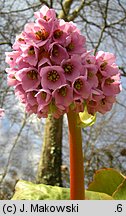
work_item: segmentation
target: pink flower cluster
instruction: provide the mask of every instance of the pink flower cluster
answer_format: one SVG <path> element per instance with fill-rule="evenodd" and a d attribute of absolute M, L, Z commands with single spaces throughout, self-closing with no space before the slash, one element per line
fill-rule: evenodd
<path fill-rule="evenodd" d="M 101 51 L 96 54 L 96 56 L 91 55 L 91 52 L 87 52 L 86 47 L 86 39 L 81 34 L 77 27 L 71 22 L 66 22 L 61 19 L 57 19 L 54 10 L 47 7 L 43 6 L 40 11 L 35 13 L 36 21 L 33 23 L 26 24 L 22 33 L 16 37 L 16 41 L 13 45 L 13 52 L 6 52 L 6 61 L 11 67 L 6 69 L 8 76 L 8 85 L 15 87 L 15 93 L 26 106 L 26 111 L 30 113 L 35 113 L 39 118 L 43 117 L 47 117 L 49 113 L 52 113 L 55 118 L 58 118 L 65 113 L 66 113 L 71 109 L 78 113 L 83 111 L 86 103 L 89 114 L 94 114 L 98 112 L 103 114 L 112 109 L 112 106 L 115 101 L 116 96 L 120 91 L 120 75 L 119 70 L 115 62 L 115 58 L 113 54 Z"/>

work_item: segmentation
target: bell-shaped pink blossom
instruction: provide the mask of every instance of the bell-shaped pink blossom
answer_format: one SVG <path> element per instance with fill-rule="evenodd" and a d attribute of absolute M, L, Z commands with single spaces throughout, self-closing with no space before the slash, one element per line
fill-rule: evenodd
<path fill-rule="evenodd" d="M 95 66 L 96 67 L 95 63 L 96 65 L 96 57 L 93 55 L 91 55 L 91 51 L 88 51 L 84 53 L 81 55 L 81 60 L 83 65 L 88 68 L 88 66 Z"/>
<path fill-rule="evenodd" d="M 10 68 L 6 68 L 6 72 L 8 73 L 7 80 L 8 85 L 11 86 L 15 86 L 21 82 L 17 80 L 15 76 L 18 71 L 17 69 Z"/>
<path fill-rule="evenodd" d="M 46 66 L 48 67 L 43 67 L 40 71 L 40 76 L 42 77 L 41 80 L 41 84 L 44 89 L 48 89 L 46 88 L 54 90 L 58 87 L 61 86 L 61 85 L 66 83 L 66 79 L 65 78 L 63 69 L 59 66 Z"/>
<path fill-rule="evenodd" d="M 88 113 L 94 115 L 97 111 L 97 107 L 99 104 L 99 102 L 106 96 L 104 96 L 102 91 L 98 89 L 93 89 L 92 88 L 91 93 L 89 97 L 86 101 Z"/>
<path fill-rule="evenodd" d="M 85 41 L 86 41 L 85 37 L 81 35 L 77 32 L 74 32 L 66 38 L 66 44 L 65 46 L 67 50 L 70 55 L 75 54 L 81 54 L 86 51 L 85 46 Z"/>
<path fill-rule="evenodd" d="M 26 112 L 30 114 L 34 114 L 32 113 L 37 114 L 37 110 L 38 106 L 37 105 L 33 105 L 33 106 L 28 103 L 26 103 Z"/>
<path fill-rule="evenodd" d="M 102 98 L 100 102 L 99 100 L 99 103 L 97 107 L 97 110 L 95 111 L 101 112 L 99 113 L 104 114 L 112 109 L 113 103 L 117 102 L 116 101 L 115 96 L 108 96 L 104 97 L 103 100 Z"/>
<path fill-rule="evenodd" d="M 21 83 L 20 85 L 19 83 L 17 86 L 16 84 L 15 91 L 15 95 L 19 98 L 21 102 L 25 104 L 27 101 L 26 93 L 22 87 Z"/>
<path fill-rule="evenodd" d="M 64 46 L 64 45 L 66 41 L 67 36 L 69 35 L 66 30 L 66 22 L 65 21 L 61 19 L 62 20 L 60 20 L 56 23 L 58 24 L 54 26 L 53 35 L 53 40 L 63 46 Z"/>
<path fill-rule="evenodd" d="M 84 67 L 86 68 L 87 80 L 90 85 L 92 88 L 96 88 L 98 85 L 97 69 L 97 68 L 92 65 L 89 66 L 91 67 L 86 67 L 88 68 Z"/>
<path fill-rule="evenodd" d="M 36 66 L 38 61 L 38 48 L 34 46 L 30 45 L 25 45 L 27 44 L 23 45 L 20 47 L 22 51 L 21 56 L 23 57 L 23 61 L 24 61 L 31 65 L 32 66 Z"/>
<path fill-rule="evenodd" d="M 10 67 L 14 67 L 13 68 L 17 66 L 18 60 L 19 58 L 20 60 L 21 51 L 13 51 L 11 52 L 5 52 L 6 58 L 5 60 L 7 64 L 8 63 L 10 66 Z"/>
<path fill-rule="evenodd" d="M 100 51 L 96 54 L 96 63 L 98 67 L 99 70 L 103 76 L 108 77 L 116 75 L 118 72 L 119 74 L 119 69 L 115 62 L 115 56 L 111 53 Z"/>
<path fill-rule="evenodd" d="M 40 118 L 47 118 L 48 116 L 49 110 L 49 106 L 47 105 L 48 106 L 44 106 L 44 108 L 39 110 L 37 110 L 37 117 Z"/>
<path fill-rule="evenodd" d="M 40 18 L 48 22 L 50 21 L 50 19 L 54 21 L 56 18 L 56 14 L 54 9 L 49 9 L 45 4 L 40 10 L 40 11 L 34 13 L 34 14 L 36 18 Z"/>
<path fill-rule="evenodd" d="M 52 95 L 50 90 L 46 89 L 42 89 L 36 94 L 35 98 L 36 97 L 38 104 L 38 112 L 39 112 L 45 108 L 45 107 L 49 105 L 52 99 Z"/>
<path fill-rule="evenodd" d="M 25 34 L 23 31 L 21 34 L 17 35 L 15 41 L 13 45 L 13 49 L 16 50 L 20 50 L 20 46 L 23 44 L 26 44 L 25 39 Z"/>
<path fill-rule="evenodd" d="M 56 43 L 51 44 L 50 47 L 50 58 L 53 64 L 58 65 L 62 64 L 61 63 L 64 59 L 68 59 L 69 57 L 69 56 L 65 48 L 64 48 L 60 45 L 55 42 Z"/>
<path fill-rule="evenodd" d="M 120 79 L 120 75 L 118 74 L 115 76 L 113 76 L 105 79 L 104 77 L 101 87 L 102 86 L 103 93 L 107 96 L 112 96 L 119 93 L 121 90 Z"/>
<path fill-rule="evenodd" d="M 39 86 L 40 82 L 40 77 L 36 68 L 32 68 L 33 67 L 29 68 L 25 68 L 18 71 L 15 76 L 17 80 L 19 80 L 21 82 L 22 86 L 25 91 L 32 89 L 36 89 Z"/>
<path fill-rule="evenodd" d="M 63 60 L 61 65 L 64 70 L 64 73 L 67 80 L 73 82 L 73 81 L 76 77 L 80 76 L 81 72 L 83 71 L 83 67 L 81 63 L 81 59 L 79 55 L 72 55 L 70 59 L 66 60 Z"/>
<path fill-rule="evenodd" d="M 35 97 L 38 92 L 38 90 L 34 89 L 30 89 L 32 90 L 28 90 L 26 93 L 27 101 L 27 103 L 31 105 L 31 106 L 38 105 L 36 97 Z"/>
<path fill-rule="evenodd" d="M 26 43 L 30 44 L 28 45 L 33 45 L 33 46 L 35 45 L 39 47 L 42 46 L 44 46 L 48 41 L 51 36 L 53 30 L 47 25 L 46 28 L 41 26 L 41 27 L 37 24 L 31 23 L 29 23 L 25 25 L 25 30 L 24 28 L 25 35 L 25 39 Z"/>
<path fill-rule="evenodd" d="M 73 100 L 73 89 L 67 84 L 63 85 L 61 85 L 61 86 L 54 90 L 53 94 L 54 100 L 55 98 L 55 103 L 58 108 L 62 110 L 66 109 L 71 104 Z"/>
<path fill-rule="evenodd" d="M 87 99 L 89 97 L 91 90 L 91 89 L 90 85 L 87 81 L 83 76 L 80 76 L 76 78 L 73 83 L 73 89 L 75 93 L 75 94 L 80 95 L 83 99 Z"/>

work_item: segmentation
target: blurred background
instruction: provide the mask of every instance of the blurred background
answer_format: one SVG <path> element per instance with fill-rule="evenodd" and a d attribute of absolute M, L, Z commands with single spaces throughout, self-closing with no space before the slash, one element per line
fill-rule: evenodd
<path fill-rule="evenodd" d="M 120 68 L 122 83 L 123 88 L 117 99 L 117 101 L 110 113 L 103 115 L 97 114 L 97 120 L 95 125 L 82 130 L 86 185 L 92 180 L 94 172 L 98 169 L 108 167 L 112 167 L 120 171 L 126 176 L 126 67 L 126 13 L 126 0 L 73 0 L 50 0 L 46 1 L 38 0 L 25 0 L 21 1 L 17 0 L 1 0 L 0 3 L 0 85 L 0 107 L 5 108 L 5 116 L 0 119 L 0 199 L 10 199 L 13 193 L 16 182 L 20 179 L 36 182 L 36 178 L 41 156 L 42 158 L 42 147 L 44 136 L 45 119 L 39 119 L 34 115 L 29 116 L 25 111 L 24 107 L 18 100 L 14 94 L 14 89 L 7 86 L 6 73 L 5 68 L 9 66 L 5 63 L 5 52 L 11 51 L 15 36 L 23 30 L 25 24 L 28 22 L 34 21 L 34 12 L 40 9 L 43 4 L 44 4 L 55 9 L 58 17 L 58 15 L 68 21 L 74 21 L 81 32 L 87 39 L 87 48 L 95 51 L 102 50 L 115 53 L 117 59 L 117 63 Z M 69 187 L 69 153 L 67 121 L 66 116 L 63 117 L 63 130 L 60 136 L 62 143 L 60 143 L 62 154 L 60 165 L 61 185 L 65 187 Z"/>

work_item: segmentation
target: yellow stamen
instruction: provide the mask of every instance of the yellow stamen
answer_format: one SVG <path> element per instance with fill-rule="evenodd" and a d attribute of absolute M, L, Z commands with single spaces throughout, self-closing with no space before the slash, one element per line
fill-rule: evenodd
<path fill-rule="evenodd" d="M 53 81 L 53 82 L 57 81 L 60 77 L 56 70 L 53 70 L 48 72 L 48 77 L 47 75 L 48 80 Z"/>

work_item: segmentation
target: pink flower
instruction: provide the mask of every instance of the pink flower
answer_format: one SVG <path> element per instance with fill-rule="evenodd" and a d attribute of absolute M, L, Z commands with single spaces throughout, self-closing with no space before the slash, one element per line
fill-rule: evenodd
<path fill-rule="evenodd" d="M 119 69 L 117 65 L 115 63 L 115 56 L 111 53 L 100 51 L 96 54 L 96 63 L 98 66 L 99 71 L 100 71 L 103 76 L 108 77 L 116 75 L 118 72 L 119 74 Z"/>
<path fill-rule="evenodd" d="M 84 69 L 83 73 L 81 74 L 84 75 L 86 74 L 87 78 L 87 80 L 90 84 L 92 88 L 96 88 L 98 85 L 98 79 L 97 75 L 98 67 L 96 64 L 96 57 L 90 54 L 92 52 L 90 51 L 87 52 L 81 55 L 82 62 Z"/>
<path fill-rule="evenodd" d="M 36 68 L 35 68 L 29 67 L 31 68 L 25 68 L 18 71 L 15 76 L 17 80 L 19 80 L 21 82 L 22 86 L 25 91 L 32 89 L 36 89 L 39 86 L 40 82 L 40 77 Z"/>
<path fill-rule="evenodd" d="M 4 111 L 5 113 L 4 109 L 0 108 L 0 117 L 3 117 L 4 115 Z"/>
<path fill-rule="evenodd" d="M 89 66 L 90 67 L 91 66 L 95 66 L 96 67 L 95 63 L 96 65 L 96 57 L 95 56 L 90 54 L 91 52 L 92 51 L 88 51 L 84 53 L 81 55 L 82 64 L 86 66 L 85 67 L 89 68 L 87 67 Z"/>
<path fill-rule="evenodd" d="M 5 59 L 6 63 L 7 63 L 11 66 L 9 67 L 16 67 L 19 59 L 20 59 L 20 56 L 21 52 L 19 51 L 13 51 L 11 52 L 5 52 L 6 57 L 6 61 Z"/>
<path fill-rule="evenodd" d="M 26 94 L 24 90 L 25 89 L 23 89 L 21 84 L 17 84 L 19 85 L 16 85 L 15 90 L 15 95 L 19 98 L 22 103 L 26 103 L 27 99 Z"/>
<path fill-rule="evenodd" d="M 65 46 L 68 52 L 68 53 L 72 55 L 73 54 L 81 54 L 86 51 L 85 46 L 85 41 L 86 41 L 85 37 L 81 35 L 77 32 L 74 32 L 66 38 L 66 44 Z"/>
<path fill-rule="evenodd" d="M 52 99 L 52 95 L 50 90 L 46 89 L 45 91 L 45 89 L 41 89 L 36 95 L 35 97 L 36 97 L 38 105 L 38 112 L 39 112 L 45 108 L 45 107 L 49 105 Z"/>
<path fill-rule="evenodd" d="M 31 105 L 27 103 L 26 106 L 26 112 L 30 113 L 28 114 L 34 114 L 32 113 L 37 114 L 37 110 L 38 106 L 37 105 L 31 106 Z"/>
<path fill-rule="evenodd" d="M 31 106 L 38 105 L 36 97 L 35 97 L 38 92 L 38 90 L 34 89 L 33 90 L 27 91 L 26 95 L 27 99 L 27 103 L 31 105 Z"/>
<path fill-rule="evenodd" d="M 23 31 L 21 34 L 17 35 L 15 41 L 13 45 L 13 49 L 16 50 L 20 50 L 20 47 L 21 45 L 26 43 L 25 40 L 25 35 Z"/>
<path fill-rule="evenodd" d="M 113 76 L 105 79 L 105 77 L 103 80 L 101 85 L 102 87 L 103 93 L 107 96 L 112 96 L 116 94 L 120 93 L 121 89 L 120 80 L 120 74 L 115 75 L 117 76 Z"/>
<path fill-rule="evenodd" d="M 18 70 L 16 69 L 10 68 L 6 68 L 6 72 L 8 73 L 7 80 L 8 85 L 11 86 L 15 86 L 20 83 L 16 78 L 15 75 L 16 74 Z"/>
<path fill-rule="evenodd" d="M 22 52 L 21 56 L 23 57 L 23 61 L 24 61 L 33 66 L 37 66 L 36 65 L 38 61 L 38 51 L 37 47 L 30 45 L 23 45 L 19 48 L 21 48 Z"/>
<path fill-rule="evenodd" d="M 112 109 L 113 103 L 117 102 L 116 101 L 115 96 L 106 96 L 106 97 L 100 100 L 98 106 L 97 105 L 97 110 L 95 110 L 101 113 L 104 114 Z"/>
<path fill-rule="evenodd" d="M 48 41 L 51 36 L 52 32 L 52 31 L 48 25 L 47 24 L 46 28 L 41 26 L 41 27 L 37 24 L 31 23 L 29 23 L 25 25 L 25 30 L 24 28 L 25 35 L 25 39 L 26 43 L 30 44 L 28 45 L 33 45 L 33 46 L 35 45 L 39 47 L 45 45 Z"/>
<path fill-rule="evenodd" d="M 88 113 L 94 115 L 95 114 L 97 110 L 97 105 L 98 107 L 99 103 L 105 96 L 104 96 L 102 91 L 98 89 L 93 89 L 92 88 L 91 93 L 89 97 L 86 101 Z"/>
<path fill-rule="evenodd" d="M 74 24 L 71 20 L 70 22 L 65 22 L 65 32 L 69 35 L 71 35 L 71 33 L 76 32 L 81 35 L 80 30 L 76 27 L 75 22 Z"/>
<path fill-rule="evenodd" d="M 71 104 L 73 100 L 73 89 L 67 84 L 63 85 L 62 85 L 55 90 L 54 89 L 53 96 L 55 100 L 55 103 L 58 108 L 62 110 L 66 109 Z"/>
<path fill-rule="evenodd" d="M 36 18 L 40 18 L 47 22 L 50 22 L 48 21 L 52 20 L 54 21 L 56 18 L 55 10 L 54 9 L 50 9 L 46 6 L 44 5 L 40 10 L 40 11 L 34 13 L 34 14 Z"/>
<path fill-rule="evenodd" d="M 39 111 L 37 109 L 37 117 L 39 118 L 43 118 L 41 117 L 46 118 L 48 117 L 49 110 L 49 106 L 48 105 L 46 106 L 42 109 Z"/>
<path fill-rule="evenodd" d="M 68 33 L 66 31 L 66 22 L 65 21 L 61 19 L 62 20 L 60 20 L 56 23 L 58 24 L 54 26 L 53 35 L 53 40 L 58 43 L 62 45 L 63 47 L 65 42 L 66 42 L 66 38 L 68 35 Z"/>
<path fill-rule="evenodd" d="M 50 47 L 50 58 L 53 64 L 58 65 L 62 64 L 61 63 L 64 59 L 68 59 L 69 57 L 69 56 L 65 48 L 64 48 L 60 45 L 55 42 L 56 43 L 51 44 Z"/>
<path fill-rule="evenodd" d="M 11 67 L 6 69 L 8 76 L 7 75 L 8 85 L 15 87 L 15 93 L 19 98 L 21 102 L 25 104 L 26 110 L 30 114 L 35 113 L 39 118 L 48 116 L 48 114 L 52 114 L 54 118 L 58 118 L 65 113 L 69 112 L 70 109 L 75 111 L 76 113 L 83 112 L 86 103 L 88 112 L 93 115 L 97 112 L 104 113 L 110 110 L 115 101 L 115 97 L 121 90 L 119 70 L 115 62 L 115 56 L 111 53 L 100 51 L 94 56 L 91 51 L 86 51 L 86 40 L 84 36 L 82 36 L 79 30 L 73 22 L 65 22 L 64 20 L 56 18 L 56 14 L 54 10 L 50 9 L 46 6 L 43 6 L 40 11 L 35 13 L 36 20 L 32 23 L 27 23 L 20 35 L 17 36 L 13 46 L 13 52 L 6 52 L 6 61 Z"/>
<path fill-rule="evenodd" d="M 83 69 L 82 67 L 81 60 L 80 56 L 78 55 L 72 55 L 70 59 L 66 60 L 63 60 L 61 65 L 64 70 L 64 73 L 67 80 L 72 82 L 74 79 L 80 75 Z"/>
<path fill-rule="evenodd" d="M 42 77 L 41 82 L 42 87 L 45 89 L 48 89 L 46 88 L 54 90 L 58 87 L 61 86 L 61 85 L 66 83 L 66 80 L 63 72 L 64 72 L 62 68 L 59 66 L 49 66 L 42 68 L 40 71 L 40 76 Z"/>
<path fill-rule="evenodd" d="M 66 112 L 60 109 L 56 108 L 56 109 L 52 114 L 54 118 L 58 119 Z"/>
<path fill-rule="evenodd" d="M 97 68 L 92 65 L 89 67 L 89 66 L 86 68 L 87 80 L 91 87 L 95 88 L 98 87 L 98 81 L 97 72 Z"/>
<path fill-rule="evenodd" d="M 89 84 L 83 76 L 79 76 L 81 77 L 78 77 L 74 80 L 73 85 L 73 89 L 75 94 L 76 96 L 76 94 L 80 96 L 80 99 L 82 96 L 83 99 L 87 99 L 89 97 L 91 90 L 91 88 Z"/>

